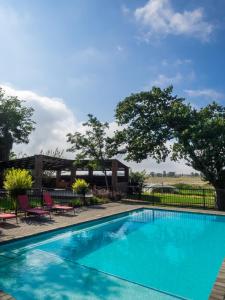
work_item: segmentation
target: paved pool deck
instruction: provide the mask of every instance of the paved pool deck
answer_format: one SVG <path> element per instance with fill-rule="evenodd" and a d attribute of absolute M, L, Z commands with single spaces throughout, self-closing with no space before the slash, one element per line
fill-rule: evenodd
<path fill-rule="evenodd" d="M 12 219 L 5 222 L 0 223 L 0 244 L 8 241 L 17 239 L 53 230 L 61 228 L 92 220 L 98 219 L 104 217 L 113 215 L 119 213 L 128 211 L 143 207 L 143 205 L 136 205 L 122 204 L 117 202 L 115 203 L 107 203 L 107 204 L 91 206 L 83 208 L 79 208 L 75 210 L 75 216 L 73 212 L 63 213 L 53 213 L 51 219 L 47 216 L 42 217 L 36 216 L 30 216 L 25 218 L 23 214 L 18 219 L 18 224 L 16 223 L 16 219 Z"/>
<path fill-rule="evenodd" d="M 54 214 L 51 220 L 47 217 L 41 217 L 41 218 L 33 216 L 24 218 L 22 214 L 17 225 L 16 220 L 8 220 L 10 221 L 0 223 L 0 244 L 25 237 L 73 225 L 88 221 L 94 220 L 120 213 L 130 211 L 135 209 L 149 207 L 147 208 L 163 209 L 181 211 L 199 213 L 221 215 L 225 216 L 225 212 L 219 212 L 215 210 L 192 209 L 188 208 L 166 207 L 148 205 L 142 202 L 122 201 L 124 202 L 117 202 L 104 204 L 102 205 L 90 206 L 86 208 L 81 208 L 77 209 L 76 214 L 71 213 L 61 214 Z M 210 296 L 209 300 L 225 300 L 225 260 L 224 260 Z M 0 291 L 0 299 L 14 299 Z"/>

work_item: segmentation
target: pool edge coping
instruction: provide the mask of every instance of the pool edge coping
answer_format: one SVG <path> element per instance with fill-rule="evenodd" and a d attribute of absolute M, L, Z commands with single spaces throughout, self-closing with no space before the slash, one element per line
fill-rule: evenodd
<path fill-rule="evenodd" d="M 2 241 L 0 241 L 0 247 L 4 245 L 5 245 L 22 240 L 28 239 L 33 237 L 42 235 L 59 231 L 65 229 L 84 224 L 87 224 L 93 222 L 93 221 L 104 220 L 108 218 L 113 216 L 117 216 L 134 211 L 145 209 L 145 207 L 140 207 L 132 209 L 131 209 L 123 211 L 124 212 L 113 213 L 106 216 L 93 218 L 89 220 L 84 221 L 80 221 L 80 222 L 64 226 L 56 228 L 51 229 L 44 231 L 36 233 L 29 234 L 25 236 L 21 236 L 14 238 Z"/>

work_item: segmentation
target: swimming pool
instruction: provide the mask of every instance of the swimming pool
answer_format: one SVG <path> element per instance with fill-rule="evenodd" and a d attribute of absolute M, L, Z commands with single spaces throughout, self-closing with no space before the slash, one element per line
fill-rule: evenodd
<path fill-rule="evenodd" d="M 74 299 L 129 299 L 208 299 L 211 290 L 225 255 L 225 217 L 163 210 L 142 209 L 86 223 L 25 239 L 0 246 L 0 288 L 19 300 L 38 299 L 44 300 L 57 299 L 61 300 Z"/>

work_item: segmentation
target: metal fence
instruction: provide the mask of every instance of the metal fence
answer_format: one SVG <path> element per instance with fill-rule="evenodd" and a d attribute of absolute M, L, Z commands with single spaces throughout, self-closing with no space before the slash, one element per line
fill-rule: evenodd
<path fill-rule="evenodd" d="M 74 206 L 79 205 L 79 201 L 77 200 L 83 201 L 83 196 L 75 193 L 70 189 L 30 189 L 25 192 L 28 196 L 29 200 L 29 202 L 32 207 L 41 206 L 43 205 L 43 193 L 47 191 L 48 192 L 49 192 L 54 200 L 55 203 L 59 204 L 68 203 Z M 11 193 L 5 190 L 1 189 L 0 190 L 0 210 L 14 210 L 17 208 L 18 204 L 16 201 L 15 197 L 13 197 Z M 89 193 L 85 195 L 86 201 L 86 203 L 89 203 L 91 198 L 93 197 L 92 193 Z"/>
<path fill-rule="evenodd" d="M 136 188 L 129 187 L 129 194 L 122 196 L 129 200 L 139 200 L 146 201 L 151 204 L 155 205 L 176 206 L 183 207 L 202 208 L 211 209 L 215 208 L 216 198 L 216 194 L 214 189 L 192 189 L 174 188 L 166 189 L 166 187 L 157 188 L 154 189 L 150 188 L 146 188 L 142 193 L 138 192 Z M 29 198 L 30 205 L 34 207 L 43 205 L 43 194 L 46 190 L 51 194 L 55 202 L 61 204 L 65 203 L 69 203 L 74 206 L 79 206 L 79 202 L 83 200 L 83 196 L 75 193 L 70 189 L 31 189 L 26 192 Z M 0 210 L 15 210 L 16 206 L 15 198 L 8 192 L 4 190 L 0 190 Z M 99 190 L 93 194 L 103 198 L 111 198 L 111 194 L 109 192 L 105 194 L 104 190 Z M 95 204 L 92 203 L 93 193 L 86 194 L 86 203 Z"/>
<path fill-rule="evenodd" d="M 127 195 L 127 199 L 147 201 L 149 203 L 153 205 L 177 206 L 182 207 L 202 208 L 211 209 L 215 208 L 216 200 L 216 194 L 214 189 L 202 189 L 198 188 L 194 189 L 172 188 L 173 187 L 168 188 L 161 186 L 163 187 L 151 188 L 145 188 L 143 192 L 139 192 L 133 188 L 133 192 L 131 186 L 129 189 L 130 193 Z"/>

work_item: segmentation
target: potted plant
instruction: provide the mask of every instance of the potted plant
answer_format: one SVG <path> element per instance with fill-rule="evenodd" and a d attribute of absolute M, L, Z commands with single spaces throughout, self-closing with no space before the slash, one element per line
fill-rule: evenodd
<path fill-rule="evenodd" d="M 83 201 L 85 205 L 87 205 L 85 196 L 89 189 L 89 184 L 83 179 L 76 179 L 76 180 L 72 185 L 73 192 L 74 191 L 78 194 L 83 196 Z"/>

